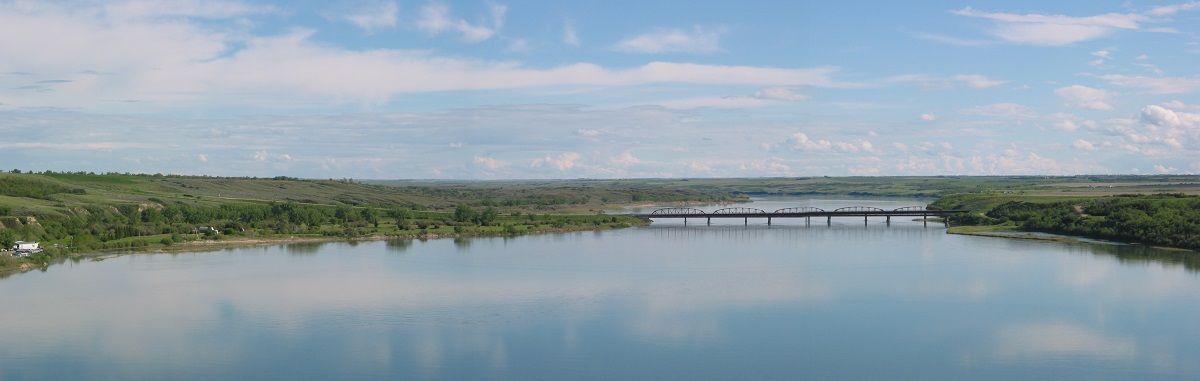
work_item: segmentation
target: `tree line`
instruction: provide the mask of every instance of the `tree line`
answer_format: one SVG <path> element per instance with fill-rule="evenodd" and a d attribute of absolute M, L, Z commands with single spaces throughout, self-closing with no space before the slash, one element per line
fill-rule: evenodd
<path fill-rule="evenodd" d="M 1200 249 L 1200 197 L 1181 194 L 1158 194 L 1154 195 L 1122 195 L 1109 198 L 1050 202 L 1008 201 L 993 208 L 982 215 L 966 213 L 951 217 L 951 223 L 963 225 L 994 225 L 1010 223 L 1024 230 L 1064 234 L 1111 240 L 1193 249 Z"/>

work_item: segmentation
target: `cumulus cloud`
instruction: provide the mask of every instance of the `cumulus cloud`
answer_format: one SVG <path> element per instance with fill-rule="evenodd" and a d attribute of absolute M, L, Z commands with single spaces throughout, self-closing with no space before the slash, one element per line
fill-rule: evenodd
<path fill-rule="evenodd" d="M 368 33 L 372 33 L 381 29 L 387 29 L 396 27 L 398 19 L 399 8 L 395 1 L 378 3 L 361 9 L 357 12 L 345 16 L 346 20 Z"/>
<path fill-rule="evenodd" d="M 1148 17 L 1135 14 L 1122 14 L 1112 13 L 1093 16 L 1077 17 L 1061 15 L 1021 14 L 990 12 L 981 11 L 968 7 L 951 13 L 961 16 L 993 20 L 997 25 L 988 32 L 1001 40 L 1013 43 L 1047 46 L 1063 46 L 1104 37 L 1117 30 L 1138 30 L 1142 22 L 1149 21 Z"/>
<path fill-rule="evenodd" d="M 844 152 L 871 152 L 874 148 L 873 144 L 869 141 L 858 139 L 850 141 L 831 141 L 822 139 L 818 140 L 810 139 L 804 132 L 797 132 L 790 136 L 781 146 L 793 150 L 813 151 L 830 150 L 836 150 Z"/>
<path fill-rule="evenodd" d="M 629 166 L 639 164 L 641 163 L 641 160 L 635 156 L 629 151 L 624 151 L 619 155 L 611 159 L 610 162 L 615 165 L 620 166 Z"/>
<path fill-rule="evenodd" d="M 680 28 L 658 29 L 648 33 L 628 38 L 619 42 L 614 46 L 615 50 L 624 52 L 653 54 L 662 53 L 712 53 L 720 51 L 720 38 L 728 32 L 727 28 L 706 28 L 697 26 L 689 30 Z"/>
<path fill-rule="evenodd" d="M 510 166 L 509 162 L 493 158 L 475 156 L 472 161 L 475 165 L 484 167 L 490 170 L 494 170 L 504 168 Z"/>
<path fill-rule="evenodd" d="M 531 162 L 530 167 L 541 167 L 545 166 L 554 168 L 560 171 L 567 171 L 573 169 L 578 165 L 577 160 L 581 158 L 580 153 L 571 152 L 567 152 L 554 156 L 547 156 L 535 159 Z"/>
<path fill-rule="evenodd" d="M 1107 101 L 1112 94 L 1105 90 L 1079 85 L 1066 86 L 1055 90 L 1055 94 L 1067 100 L 1067 106 L 1072 107 L 1099 110 L 1112 110 L 1115 108 Z"/>
<path fill-rule="evenodd" d="M 791 148 L 797 150 L 823 150 L 830 149 L 833 145 L 829 140 L 812 140 L 804 133 L 799 132 L 794 134 L 786 140 L 786 145 Z"/>
<path fill-rule="evenodd" d="M 1140 120 L 1145 123 L 1161 127 L 1176 128 L 1176 127 L 1193 128 L 1200 128 L 1200 114 L 1189 113 L 1185 112 L 1178 112 L 1159 105 L 1151 105 L 1144 107 L 1140 115 Z"/>
<path fill-rule="evenodd" d="M 1074 115 L 1060 112 L 1053 115 L 1053 120 L 1052 118 L 1054 128 L 1068 132 L 1075 131 L 1085 127 L 1090 130 L 1095 130 L 1099 127 L 1096 121 L 1078 117 Z"/>
<path fill-rule="evenodd" d="M 1082 139 L 1078 139 L 1073 142 L 1072 147 L 1083 150 L 1095 150 L 1096 148 L 1093 143 Z"/>
<path fill-rule="evenodd" d="M 920 120 L 927 121 L 935 121 L 938 119 L 937 116 L 932 113 L 925 113 L 920 116 Z"/>

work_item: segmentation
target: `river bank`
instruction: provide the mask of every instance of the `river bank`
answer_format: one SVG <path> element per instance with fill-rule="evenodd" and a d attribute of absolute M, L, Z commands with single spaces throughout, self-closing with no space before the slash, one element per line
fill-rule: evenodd
<path fill-rule="evenodd" d="M 220 236 L 216 239 L 199 239 L 177 242 L 170 245 L 155 243 L 146 246 L 107 250 L 70 251 L 64 250 L 47 251 L 43 262 L 38 262 L 39 258 L 0 258 L 0 277 L 40 269 L 69 260 L 76 260 L 88 258 L 98 258 L 114 255 L 204 252 L 238 248 L 266 246 L 297 243 L 365 241 L 450 239 L 551 234 L 574 232 L 612 230 L 644 225 L 648 222 L 626 222 L 621 224 L 605 225 L 550 227 L 538 228 L 511 234 L 502 230 L 475 230 L 458 233 L 452 231 L 405 234 L 376 234 L 350 237 L 340 236 L 284 235 L 248 237 Z"/>

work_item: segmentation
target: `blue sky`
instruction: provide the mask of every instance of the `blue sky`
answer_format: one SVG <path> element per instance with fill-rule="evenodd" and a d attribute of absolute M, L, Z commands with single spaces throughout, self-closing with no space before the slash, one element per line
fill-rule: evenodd
<path fill-rule="evenodd" d="M 473 179 L 911 175 L 1111 174 L 1200 173 L 1200 2 L 1006 1 L 1002 2 L 610 1 L 104 1 L 0 1 L 0 166 L 26 170 L 162 173 L 259 177 Z"/>

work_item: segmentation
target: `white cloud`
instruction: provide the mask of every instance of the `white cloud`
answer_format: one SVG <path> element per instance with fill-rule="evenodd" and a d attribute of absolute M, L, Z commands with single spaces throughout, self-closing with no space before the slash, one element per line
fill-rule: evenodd
<path fill-rule="evenodd" d="M 581 42 L 578 36 L 577 31 L 573 23 L 569 22 L 564 22 L 562 40 L 566 44 L 572 46 L 580 46 Z"/>
<path fill-rule="evenodd" d="M 1071 107 L 1099 110 L 1112 110 L 1115 108 L 1107 102 L 1111 95 L 1108 91 L 1103 90 L 1080 85 L 1067 86 L 1055 90 L 1055 94 L 1067 100 L 1067 105 Z"/>
<path fill-rule="evenodd" d="M 1173 128 L 1200 129 L 1200 114 L 1183 112 L 1179 112 L 1157 105 L 1151 105 L 1144 107 L 1141 113 L 1141 121 L 1155 126 Z"/>
<path fill-rule="evenodd" d="M 927 121 L 935 121 L 938 119 L 937 116 L 932 113 L 925 113 L 920 116 L 920 120 Z"/>
<path fill-rule="evenodd" d="M 1200 9 L 1200 2 L 1194 1 L 1185 3 L 1155 7 L 1145 13 L 1154 16 L 1171 16 L 1181 11 L 1187 11 Z"/>
<path fill-rule="evenodd" d="M 1065 131 L 1077 131 L 1082 127 L 1086 127 L 1091 130 L 1095 130 L 1097 127 L 1096 121 L 1080 118 L 1070 114 L 1060 112 L 1053 115 L 1053 117 L 1059 119 L 1052 125 L 1057 129 Z"/>
<path fill-rule="evenodd" d="M 482 166 L 490 170 L 494 170 L 504 168 L 510 166 L 511 163 L 493 158 L 475 156 L 472 161 L 475 165 Z"/>
<path fill-rule="evenodd" d="M 997 13 L 980 11 L 968 7 L 951 13 L 962 16 L 987 19 L 997 22 L 997 26 L 989 31 L 993 36 L 1012 43 L 1048 46 L 1063 46 L 1107 36 L 1116 30 L 1123 29 L 1137 30 L 1141 26 L 1138 24 L 1149 19 L 1144 16 L 1133 14 L 1120 14 L 1112 13 L 1094 16 L 1077 17 L 1057 15 Z"/>
<path fill-rule="evenodd" d="M 361 9 L 357 12 L 352 14 L 346 15 L 345 19 L 369 34 L 381 29 L 387 29 L 396 27 L 398 19 L 399 7 L 394 1 L 377 3 L 372 6 Z"/>
<path fill-rule="evenodd" d="M 176 0 L 174 1 L 129 1 L 113 2 L 103 5 L 101 11 L 114 19 L 124 21 L 154 18 L 165 18 L 180 17 L 214 19 L 226 19 L 266 13 L 279 13 L 278 9 L 268 6 L 251 5 L 241 1 L 207 0 Z M 18 6 L 30 7 L 35 4 L 25 3 Z M 42 7 L 48 4 L 37 4 Z"/>
<path fill-rule="evenodd" d="M 1095 150 L 1096 148 L 1092 143 L 1082 139 L 1078 139 L 1073 142 L 1072 147 L 1083 150 Z"/>
<path fill-rule="evenodd" d="M 904 75 L 891 78 L 891 80 L 898 81 L 910 81 L 923 88 L 934 90 L 946 90 L 961 87 L 965 87 L 973 89 L 984 89 L 996 87 L 1010 82 L 1011 81 L 994 79 L 978 74 L 959 74 L 961 75 L 947 76 L 911 75 Z"/>
<path fill-rule="evenodd" d="M 975 115 L 995 117 L 1000 117 L 1016 119 L 1030 119 L 1037 118 L 1038 114 L 1030 107 L 1022 105 L 1010 103 L 994 104 L 973 107 L 959 111 L 965 115 Z"/>
<path fill-rule="evenodd" d="M 624 52 L 653 54 L 662 53 L 712 53 L 720 51 L 720 37 L 728 32 L 726 28 L 705 28 L 697 26 L 688 31 L 680 28 L 660 29 L 644 34 L 628 38 L 617 43 L 613 49 Z"/>
<path fill-rule="evenodd" d="M 1151 93 L 1156 94 L 1176 94 L 1193 93 L 1200 89 L 1200 76 L 1188 78 L 1186 77 L 1158 77 L 1132 76 L 1114 74 L 1098 76 L 1114 85 L 1125 87 L 1141 88 L 1146 89 Z"/>
<path fill-rule="evenodd" d="M 1168 167 L 1161 165 L 1155 165 L 1153 168 L 1155 172 L 1165 174 L 1177 171 L 1177 168 L 1172 167 Z"/>
<path fill-rule="evenodd" d="M 984 76 L 975 74 L 976 75 L 957 75 L 950 78 L 953 80 L 963 82 L 967 87 L 975 89 L 984 89 L 999 86 L 1009 82 L 1009 81 L 991 79 Z"/>
<path fill-rule="evenodd" d="M 5 70 L 41 73 L 49 79 L 68 79 L 72 81 L 45 85 L 50 91 L 40 93 L 15 89 L 29 84 L 14 76 L 0 77 L 0 102 L 9 107 L 65 107 L 113 111 L 115 106 L 123 110 L 140 111 L 147 107 L 191 109 L 191 105 L 285 108 L 305 107 L 315 103 L 344 102 L 382 102 L 395 94 L 463 90 L 480 90 L 570 86 L 634 86 L 651 83 L 676 83 L 761 86 L 801 85 L 812 86 L 846 86 L 831 79 L 835 68 L 785 68 L 709 65 L 688 63 L 652 62 L 632 68 L 612 69 L 589 63 L 532 68 L 515 61 L 489 61 L 458 57 L 438 57 L 427 51 L 387 49 L 352 50 L 314 41 L 314 30 L 295 29 L 280 35 L 260 37 L 209 28 L 182 20 L 150 20 L 120 21 L 97 9 L 61 7 L 50 3 L 28 3 L 23 7 L 0 4 L 0 56 L 5 57 Z M 445 7 L 435 4 L 426 9 L 425 28 L 429 31 L 452 31 L 456 24 Z M 28 34 L 28 30 L 54 30 L 50 33 Z M 503 13 L 497 7 L 493 19 L 499 19 Z M 138 100 L 114 104 L 111 100 Z M 83 68 L 79 57 L 88 57 Z"/>
<path fill-rule="evenodd" d="M 767 106 L 771 103 L 765 100 L 741 96 L 727 96 L 725 97 L 699 97 L 658 101 L 653 104 L 674 109 L 686 109 L 709 108 L 727 109 L 754 108 Z"/>
<path fill-rule="evenodd" d="M 602 132 L 598 130 L 584 129 L 578 129 L 575 133 L 582 136 L 593 137 L 594 137 L 602 135 Z"/>
<path fill-rule="evenodd" d="M 531 49 L 529 45 L 528 40 L 524 39 L 512 39 L 504 50 L 509 52 L 526 53 L 530 51 Z"/>
<path fill-rule="evenodd" d="M 463 19 L 451 17 L 449 6 L 439 3 L 431 3 L 422 7 L 417 23 L 419 29 L 431 35 L 438 35 L 445 32 L 453 31 L 459 34 L 462 41 L 472 43 L 481 42 L 489 39 L 502 27 L 507 8 L 503 5 L 493 3 L 489 6 L 491 25 L 483 25 L 473 24 Z"/>
<path fill-rule="evenodd" d="M 793 101 L 806 101 L 811 99 L 811 96 L 795 92 L 800 89 L 799 87 L 789 86 L 782 86 L 780 87 L 774 87 L 759 89 L 752 96 L 752 98 L 770 100 Z"/>
<path fill-rule="evenodd" d="M 610 162 L 615 165 L 620 166 L 629 166 L 639 164 L 641 163 L 641 160 L 635 156 L 629 151 L 625 151 L 618 156 L 611 159 Z"/>
<path fill-rule="evenodd" d="M 537 167 L 548 166 L 556 169 L 560 171 L 567 171 L 575 168 L 578 164 L 576 161 L 582 157 L 579 153 L 571 152 L 567 152 L 554 156 L 547 156 L 535 159 L 531 162 L 530 167 Z"/>
<path fill-rule="evenodd" d="M 1101 51 L 1096 51 L 1091 53 L 1091 55 L 1102 58 L 1103 59 L 1111 59 L 1112 57 L 1111 52 L 1104 50 L 1099 50 Z"/>
<path fill-rule="evenodd" d="M 786 140 L 786 145 L 791 148 L 797 150 L 825 150 L 830 149 L 833 145 L 829 140 L 810 140 L 806 134 L 798 132 L 794 134 Z"/>

